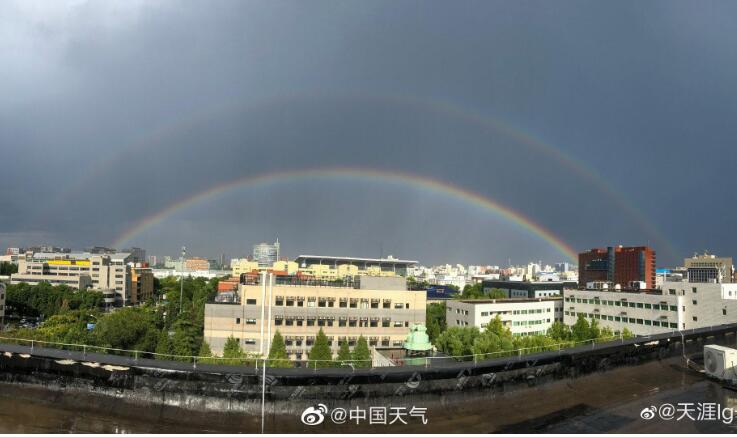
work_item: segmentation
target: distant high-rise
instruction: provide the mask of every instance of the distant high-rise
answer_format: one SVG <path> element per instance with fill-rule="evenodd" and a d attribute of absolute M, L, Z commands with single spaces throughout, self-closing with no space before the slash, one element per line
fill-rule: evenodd
<path fill-rule="evenodd" d="M 629 247 L 617 246 L 605 248 L 596 248 L 579 254 L 578 264 L 579 272 L 579 286 L 584 287 L 591 282 L 604 281 L 628 287 L 631 282 L 645 282 L 645 288 L 655 288 L 656 274 L 655 264 L 656 260 L 656 253 L 652 248 L 644 246 L 636 247 Z"/>
<path fill-rule="evenodd" d="M 279 260 L 280 248 L 279 242 L 277 237 L 276 243 L 270 244 L 265 242 L 253 245 L 253 260 L 258 262 L 259 267 L 271 267 L 275 262 Z"/>

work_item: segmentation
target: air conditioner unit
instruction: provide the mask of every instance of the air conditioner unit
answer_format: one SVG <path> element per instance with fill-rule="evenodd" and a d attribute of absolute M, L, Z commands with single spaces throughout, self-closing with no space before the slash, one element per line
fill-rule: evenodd
<path fill-rule="evenodd" d="M 737 369 L 734 368 L 737 366 L 737 350 L 719 345 L 704 345 L 704 365 L 707 375 L 722 380 L 737 380 Z"/>

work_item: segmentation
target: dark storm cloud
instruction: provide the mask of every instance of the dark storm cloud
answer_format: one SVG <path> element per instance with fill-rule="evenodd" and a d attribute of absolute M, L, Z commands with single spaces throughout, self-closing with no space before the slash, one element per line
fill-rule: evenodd
<path fill-rule="evenodd" d="M 489 196 L 524 213 L 579 249 L 613 243 L 654 245 L 668 264 L 698 248 L 732 256 L 737 239 L 730 230 L 734 215 L 735 109 L 737 102 L 736 4 L 729 2 L 346 2 L 22 2 L 6 2 L 0 10 L 0 144 L 4 163 L 0 176 L 0 246 L 38 237 L 75 246 L 108 243 L 138 220 L 189 194 L 237 177 L 279 170 L 331 166 L 359 166 L 423 174 Z M 364 183 L 353 201 L 366 203 L 357 218 L 348 194 L 319 202 L 331 216 L 321 216 L 305 193 L 315 194 L 309 181 L 301 181 L 288 190 L 260 190 L 278 208 L 267 225 L 241 220 L 222 204 L 213 203 L 208 213 L 172 219 L 170 229 L 136 242 L 156 253 L 174 250 L 181 240 L 192 239 L 204 255 L 243 250 L 275 231 L 292 239 L 295 252 L 376 253 L 376 232 L 382 228 L 401 255 L 426 261 L 501 262 L 511 258 L 557 260 L 549 246 L 502 222 L 481 220 L 479 211 L 427 193 L 403 190 L 402 201 L 388 195 L 383 207 L 375 189 Z M 556 161 L 546 152 L 463 115 L 463 111 L 492 117 L 538 137 L 582 161 L 654 224 L 680 251 L 674 254 L 591 180 Z M 191 236 L 202 228 L 227 230 L 227 235 Z M 437 214 L 438 221 L 413 227 L 420 216 Z M 472 244 L 476 235 L 488 235 L 483 245 Z M 464 109 L 456 112 L 440 110 L 445 104 Z M 356 223 L 354 231 L 335 223 Z"/>

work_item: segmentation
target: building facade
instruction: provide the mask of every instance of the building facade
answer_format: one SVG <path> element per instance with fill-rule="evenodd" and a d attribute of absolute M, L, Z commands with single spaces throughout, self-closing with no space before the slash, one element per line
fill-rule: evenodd
<path fill-rule="evenodd" d="M 186 271 L 191 271 L 210 270 L 211 264 L 209 260 L 205 258 L 195 257 L 185 259 L 184 267 Z"/>
<path fill-rule="evenodd" d="M 323 329 L 335 354 L 341 341 L 346 340 L 350 347 L 354 346 L 359 336 L 363 335 L 371 347 L 400 347 L 410 331 L 411 324 L 425 323 L 426 291 L 409 291 L 396 280 L 388 283 L 377 278 L 368 281 L 362 278 L 350 287 L 324 286 L 314 282 L 302 283 L 293 281 L 289 284 L 277 282 L 272 289 L 269 302 L 267 285 L 266 301 L 262 301 L 262 284 L 247 285 L 239 284 L 237 300 L 232 303 L 214 303 L 205 305 L 204 337 L 215 354 L 221 355 L 227 338 L 232 336 L 239 340 L 244 351 L 255 353 L 261 352 L 261 304 L 265 302 L 264 313 L 267 318 L 270 306 L 272 316 L 270 320 L 272 336 L 278 330 L 284 338 L 290 359 L 305 360 L 319 330 Z M 267 342 L 268 327 L 264 327 L 264 349 Z"/>
<path fill-rule="evenodd" d="M 717 257 L 706 253 L 702 255 L 695 254 L 693 257 L 684 259 L 684 266 L 687 272 L 687 278 L 689 282 L 717 282 L 719 283 L 724 282 L 728 283 L 733 282 L 734 272 L 733 261 L 731 257 Z"/>
<path fill-rule="evenodd" d="M 115 290 L 115 304 L 119 306 L 132 304 L 132 274 L 135 270 L 136 280 L 136 296 L 150 296 L 153 292 L 153 277 L 150 269 L 132 263 L 129 253 L 97 254 L 85 253 L 30 253 L 18 260 L 18 273 L 11 275 L 11 283 L 23 283 L 36 284 L 44 282 L 54 285 L 65 285 L 78 289 Z"/>
<path fill-rule="evenodd" d="M 656 286 L 656 255 L 654 250 L 646 246 L 630 247 L 617 246 L 605 248 L 596 248 L 579 254 L 578 264 L 579 272 L 578 277 L 579 287 L 584 288 L 591 282 L 610 282 L 614 284 L 619 284 L 623 287 L 629 287 L 631 283 L 643 283 L 644 285 L 638 288 L 652 289 Z"/>
<path fill-rule="evenodd" d="M 664 282 L 661 290 L 640 291 L 576 290 L 565 290 L 564 295 L 564 324 L 573 325 L 580 314 L 590 320 L 597 320 L 601 326 L 606 326 L 619 333 L 625 328 L 637 335 L 647 335 L 677 330 L 690 329 L 732 323 L 737 319 L 737 284 L 696 283 L 682 282 Z"/>
<path fill-rule="evenodd" d="M 452 300 L 446 302 L 446 322 L 448 327 L 455 327 L 474 326 L 483 330 L 498 315 L 504 326 L 509 328 L 513 336 L 545 335 L 555 321 L 563 322 L 563 298 L 528 299 L 469 300 Z"/>

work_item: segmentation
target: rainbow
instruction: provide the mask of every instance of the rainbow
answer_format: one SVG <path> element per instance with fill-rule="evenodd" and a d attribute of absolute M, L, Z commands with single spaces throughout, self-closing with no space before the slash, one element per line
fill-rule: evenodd
<path fill-rule="evenodd" d="M 260 186 L 280 182 L 319 178 L 345 178 L 353 180 L 378 181 L 388 181 L 428 190 L 432 192 L 448 195 L 492 212 L 541 238 L 571 260 L 577 260 L 577 254 L 568 244 L 548 230 L 522 214 L 496 201 L 479 194 L 445 182 L 413 174 L 391 171 L 361 168 L 320 168 L 301 170 L 288 170 L 238 178 L 212 187 L 179 200 L 159 211 L 140 220 L 122 234 L 112 243 L 112 247 L 122 247 L 137 236 L 165 220 L 177 212 L 236 189 Z"/>

